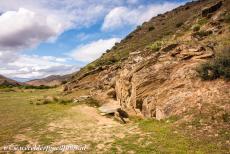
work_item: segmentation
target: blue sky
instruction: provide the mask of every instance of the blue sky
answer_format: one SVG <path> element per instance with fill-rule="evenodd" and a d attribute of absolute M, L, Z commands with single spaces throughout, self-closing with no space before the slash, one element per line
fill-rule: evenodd
<path fill-rule="evenodd" d="M 0 66 L 0 74 L 19 80 L 27 80 L 45 77 L 54 74 L 63 74 L 75 72 L 81 67 L 94 60 L 99 57 L 106 49 L 110 48 L 117 42 L 118 42 L 139 25 L 160 13 L 163 13 L 187 2 L 187 0 L 173 0 L 169 1 L 163 0 L 79 0 L 36 0 L 0 0 L 0 12 L 3 12 L 0 16 Z"/>

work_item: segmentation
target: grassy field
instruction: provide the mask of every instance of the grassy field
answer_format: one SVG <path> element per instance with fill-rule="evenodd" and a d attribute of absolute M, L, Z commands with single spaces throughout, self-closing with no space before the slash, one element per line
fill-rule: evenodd
<path fill-rule="evenodd" d="M 131 122 L 125 125 L 118 122 L 111 118 L 101 116 L 98 112 L 97 108 L 91 107 L 85 104 L 76 105 L 72 104 L 63 105 L 65 104 L 54 103 L 43 105 L 36 105 L 38 101 L 46 96 L 60 96 L 60 89 L 39 90 L 0 89 L 0 147 L 13 144 L 22 146 L 31 145 L 51 145 L 55 146 L 71 144 L 87 144 L 87 152 L 92 153 L 164 153 L 226 153 L 217 146 L 210 143 L 203 143 L 196 140 L 192 140 L 182 135 L 176 130 L 172 128 L 173 120 L 168 119 L 167 121 L 142 120 L 135 118 L 131 118 Z"/>
<path fill-rule="evenodd" d="M 65 111 L 71 107 L 69 106 L 61 105 L 57 104 L 45 105 L 36 105 L 37 101 L 45 96 L 50 95 L 58 95 L 56 89 L 48 90 L 18 90 L 14 91 L 14 90 L 9 91 L 3 88 L 0 92 L 0 146 L 6 145 L 14 143 L 15 144 L 24 145 L 29 144 L 29 140 L 23 139 L 16 139 L 18 135 L 23 134 L 27 134 L 35 139 L 39 140 L 41 144 L 45 143 L 46 139 L 40 137 L 46 134 L 45 130 L 45 126 L 50 122 L 55 119 L 57 119 L 63 116 Z"/>

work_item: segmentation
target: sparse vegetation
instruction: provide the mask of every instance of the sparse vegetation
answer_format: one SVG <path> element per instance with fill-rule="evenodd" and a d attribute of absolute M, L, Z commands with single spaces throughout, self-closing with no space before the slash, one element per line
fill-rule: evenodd
<path fill-rule="evenodd" d="M 226 13 L 224 16 L 224 21 L 228 23 L 230 23 L 230 13 Z"/>
<path fill-rule="evenodd" d="M 48 86 L 42 85 L 38 86 L 26 85 L 14 85 L 16 86 L 12 85 L 0 85 L 0 89 L 11 88 L 27 89 L 42 89 L 40 90 L 45 89 L 57 88 L 55 87 L 57 86 Z"/>
<path fill-rule="evenodd" d="M 73 103 L 73 100 L 72 99 L 62 98 L 49 96 L 49 98 L 44 98 L 40 103 L 39 101 L 37 105 L 43 105 L 56 103 L 65 105 Z"/>
<path fill-rule="evenodd" d="M 183 22 L 180 22 L 176 24 L 177 29 L 178 28 L 182 26 L 183 24 Z"/>
<path fill-rule="evenodd" d="M 169 119 L 165 121 L 158 121 L 149 119 L 147 120 L 142 120 L 135 118 L 134 121 L 136 122 L 143 133 L 144 134 L 141 134 L 129 135 L 122 139 L 117 138 L 111 149 L 111 151 L 115 153 L 119 153 L 120 149 L 122 151 L 131 151 L 134 153 L 212 153 L 219 152 L 220 149 L 215 145 L 212 144 L 208 142 L 202 142 L 196 139 L 192 140 L 187 136 L 182 135 L 176 130 L 172 128 L 173 122 Z"/>
<path fill-rule="evenodd" d="M 148 31 L 152 31 L 156 29 L 155 28 L 154 26 L 150 26 L 148 29 Z"/>
<path fill-rule="evenodd" d="M 201 27 L 199 26 L 201 25 L 196 24 L 192 26 L 192 30 L 195 32 L 199 31 Z"/>
<path fill-rule="evenodd" d="M 85 100 L 84 99 L 83 103 L 88 105 L 92 107 L 99 107 L 100 105 L 99 101 L 96 100 L 92 98 L 89 98 Z"/>
<path fill-rule="evenodd" d="M 147 47 L 147 48 L 152 50 L 154 52 L 159 51 L 161 48 L 163 44 L 163 41 L 155 41 L 154 43 L 148 46 Z"/>
<path fill-rule="evenodd" d="M 222 77 L 227 80 L 229 80 L 230 78 L 230 47 L 225 47 L 223 51 L 212 60 L 201 65 L 198 69 L 198 71 L 200 75 L 203 80 L 212 80 L 216 79 L 220 77 Z"/>
<path fill-rule="evenodd" d="M 202 26 L 208 23 L 208 19 L 206 18 L 199 18 L 197 22 L 198 25 Z"/>
<path fill-rule="evenodd" d="M 224 113 L 222 116 L 223 121 L 227 123 L 229 123 L 230 121 L 230 114 L 228 113 Z"/>

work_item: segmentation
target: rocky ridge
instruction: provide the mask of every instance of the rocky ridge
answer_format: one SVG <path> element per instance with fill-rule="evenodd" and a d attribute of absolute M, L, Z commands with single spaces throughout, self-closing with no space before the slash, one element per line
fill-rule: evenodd
<path fill-rule="evenodd" d="M 224 17 L 228 14 L 230 7 L 229 1 L 206 0 L 189 3 L 174 10 L 158 16 L 152 19 L 149 23 L 145 23 L 135 31 L 134 36 L 132 33 L 124 40 L 113 48 L 118 48 L 129 41 L 131 42 L 136 39 L 135 35 L 143 35 L 139 38 L 141 42 L 148 34 L 145 30 L 150 31 L 149 26 L 159 20 L 163 20 L 162 18 L 169 18 L 178 14 L 183 10 L 195 11 L 194 16 L 186 19 L 183 23 L 174 25 L 178 28 L 175 33 L 165 35 L 157 40 L 150 42 L 146 45 L 130 51 L 128 56 L 115 63 L 107 65 L 101 65 L 90 71 L 84 72 L 84 70 L 77 73 L 73 79 L 65 85 L 64 91 L 69 92 L 79 89 L 90 89 L 91 95 L 103 103 L 116 103 L 120 105 L 122 110 L 126 111 L 130 115 L 137 115 L 141 117 L 161 119 L 169 118 L 173 116 L 194 117 L 198 114 L 204 113 L 210 115 L 215 119 L 220 119 L 222 115 L 230 112 L 229 100 L 230 96 L 230 82 L 222 79 L 210 81 L 203 81 L 200 77 L 197 68 L 203 63 L 210 60 L 218 54 L 224 46 L 229 45 L 229 24 L 224 21 Z M 101 59 L 112 52 L 111 51 L 101 57 Z M 211 113 L 215 110 L 219 110 L 215 114 Z M 199 24 L 199 29 L 194 28 Z"/>

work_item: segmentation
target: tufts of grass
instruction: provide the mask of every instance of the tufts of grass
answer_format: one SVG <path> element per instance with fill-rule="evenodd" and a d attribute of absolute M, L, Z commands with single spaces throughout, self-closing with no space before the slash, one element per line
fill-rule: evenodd
<path fill-rule="evenodd" d="M 91 98 L 86 99 L 79 103 L 80 104 L 87 104 L 88 106 L 95 107 L 99 107 L 100 106 L 100 102 L 90 97 Z"/>
<path fill-rule="evenodd" d="M 212 34 L 212 31 L 209 31 L 201 30 L 197 32 L 194 34 L 200 37 L 204 37 L 209 35 Z"/>
<path fill-rule="evenodd" d="M 194 32 L 198 32 L 200 30 L 201 26 L 198 24 L 196 24 L 192 26 L 193 33 Z"/>
<path fill-rule="evenodd" d="M 65 105 L 73 103 L 73 100 L 72 99 L 62 98 L 54 97 L 52 97 L 48 99 L 46 97 L 43 101 L 42 99 L 42 102 L 37 102 L 36 105 L 44 105 L 58 103 L 56 104 L 61 104 Z"/>
<path fill-rule="evenodd" d="M 173 126 L 173 121 L 175 120 L 168 119 L 165 121 L 160 121 L 149 119 L 143 120 L 135 118 L 131 119 L 136 123 L 138 124 L 138 126 L 142 132 L 142 134 L 138 134 L 133 133 L 133 135 L 126 135 L 126 137 L 121 139 L 117 138 L 113 144 L 111 149 L 110 150 L 114 153 L 118 153 L 121 151 L 128 153 L 130 152 L 135 153 L 205 153 L 216 152 L 218 149 L 213 145 L 209 143 L 201 143 L 197 140 L 190 140 L 190 138 L 183 135 L 176 131 L 172 126 Z"/>
<path fill-rule="evenodd" d="M 147 46 L 147 48 L 153 50 L 151 51 L 156 52 L 160 50 L 164 43 L 162 42 L 164 41 L 156 41 L 152 44 Z"/>
<path fill-rule="evenodd" d="M 178 28 L 180 27 L 185 23 L 182 22 L 180 22 L 176 24 L 177 29 Z"/>
<path fill-rule="evenodd" d="M 223 51 L 223 52 L 218 55 L 212 60 L 208 62 L 201 64 L 201 65 L 197 70 L 200 76 L 203 80 L 213 80 L 222 77 L 227 80 L 229 80 L 230 78 L 230 47 L 226 47 Z"/>
<path fill-rule="evenodd" d="M 197 22 L 197 24 L 201 26 L 207 24 L 208 23 L 208 19 L 206 18 L 199 18 Z"/>
<path fill-rule="evenodd" d="M 224 113 L 222 116 L 223 121 L 227 123 L 230 123 L 230 114 L 228 113 Z"/>
<path fill-rule="evenodd" d="M 230 13 L 228 13 L 224 15 L 224 21 L 228 23 L 230 23 Z"/>

